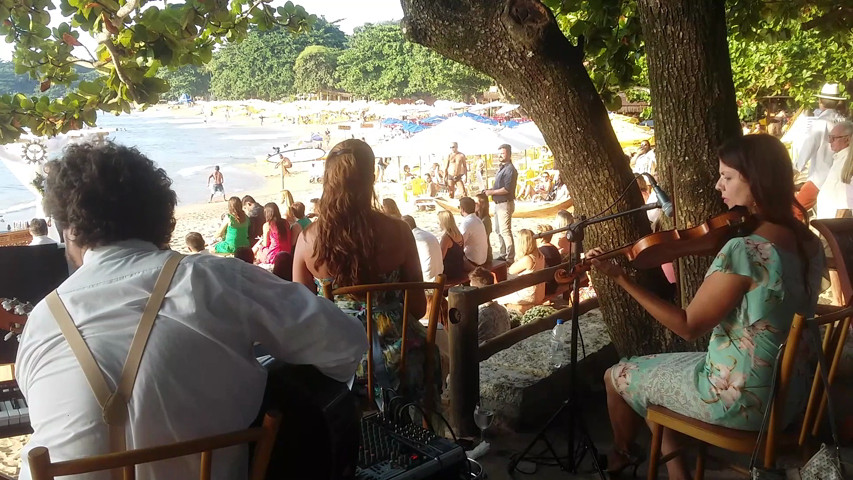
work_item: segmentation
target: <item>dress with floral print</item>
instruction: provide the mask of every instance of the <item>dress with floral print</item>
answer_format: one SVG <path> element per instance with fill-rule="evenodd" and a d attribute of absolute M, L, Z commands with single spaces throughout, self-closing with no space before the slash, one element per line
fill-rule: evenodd
<path fill-rule="evenodd" d="M 705 276 L 718 272 L 748 276 L 754 280 L 754 288 L 745 294 L 741 302 L 712 331 L 707 352 L 662 354 L 624 359 L 611 370 L 611 380 L 619 392 L 635 411 L 644 417 L 649 404 L 659 405 L 699 420 L 732 428 L 747 430 L 758 430 L 770 394 L 769 385 L 778 347 L 785 341 L 795 313 L 812 315 L 820 288 L 824 262 L 822 251 L 809 261 L 809 292 L 804 285 L 801 263 L 796 253 L 781 249 L 760 236 L 754 234 L 746 237 L 732 239 L 721 249 Z M 785 424 L 804 407 L 808 393 L 810 361 L 797 362 L 789 392 L 788 404 L 785 410 Z M 803 349 L 811 342 L 801 342 Z"/>
<path fill-rule="evenodd" d="M 374 293 L 371 310 L 374 328 L 377 334 L 385 365 L 392 388 L 405 397 L 412 400 L 424 398 L 425 370 L 425 348 L 426 329 L 415 319 L 410 317 L 407 323 L 408 330 L 407 337 L 405 373 L 399 372 L 402 343 L 403 291 L 388 291 Z M 337 295 L 333 300 L 342 311 L 359 319 L 366 328 L 366 301 L 349 295 Z M 367 354 L 365 354 L 356 371 L 356 378 L 361 382 L 366 382 L 367 370 Z M 396 283 L 400 281 L 401 273 L 399 269 L 382 276 L 379 283 Z M 436 383 L 436 387 L 440 386 L 441 378 L 439 354 L 436 350 L 433 357 L 436 369 L 433 376 Z M 324 287 L 333 281 L 329 279 L 314 279 L 321 296 Z M 373 383 L 377 394 L 381 386 L 378 381 Z"/>

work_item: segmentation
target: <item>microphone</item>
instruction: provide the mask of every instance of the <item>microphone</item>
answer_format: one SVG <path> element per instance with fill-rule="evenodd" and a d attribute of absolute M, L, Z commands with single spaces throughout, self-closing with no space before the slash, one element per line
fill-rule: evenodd
<path fill-rule="evenodd" d="M 674 217 L 674 207 L 671 198 L 660 187 L 653 176 L 648 173 L 641 174 L 647 177 L 656 195 L 661 208 L 664 214 L 669 217 Z"/>

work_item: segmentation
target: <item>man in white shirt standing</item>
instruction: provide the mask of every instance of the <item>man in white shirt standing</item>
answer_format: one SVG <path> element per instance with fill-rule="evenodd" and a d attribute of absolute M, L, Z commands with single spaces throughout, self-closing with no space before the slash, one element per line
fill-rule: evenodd
<path fill-rule="evenodd" d="M 853 151 L 851 144 L 853 141 L 853 122 L 844 121 L 837 124 L 829 133 L 828 142 L 833 153 L 833 162 L 827 177 L 817 196 L 816 212 L 815 219 L 836 218 L 838 210 L 853 208 L 853 204 L 848 202 L 848 193 L 853 183 Z"/>
<path fill-rule="evenodd" d="M 833 152 L 829 144 L 828 137 L 835 125 L 845 119 L 836 110 L 838 104 L 846 99 L 839 94 L 838 84 L 825 84 L 817 96 L 819 100 L 819 112 L 814 118 L 809 118 L 800 148 L 796 152 L 794 169 L 805 174 L 807 179 L 797 195 L 797 200 L 807 209 L 811 209 L 815 204 L 817 195 L 827 178 L 833 162 Z"/>
<path fill-rule="evenodd" d="M 471 263 L 469 270 L 473 270 L 474 267 L 483 265 L 486 261 L 488 257 L 488 238 L 485 227 L 482 221 L 476 214 L 476 203 L 471 197 L 462 197 L 460 200 L 460 209 L 462 217 L 459 227 L 460 232 L 463 236 L 464 242 L 464 252 L 467 261 Z"/>
<path fill-rule="evenodd" d="M 258 415 L 268 375 L 252 354 L 256 341 L 282 362 L 313 365 L 327 376 L 343 382 L 351 378 L 368 345 L 361 322 L 341 312 L 334 304 L 309 292 L 302 285 L 290 283 L 242 261 L 208 255 L 179 256 L 167 249 L 175 224 L 174 213 L 177 197 L 165 172 L 137 150 L 109 143 L 101 146 L 77 145 L 68 148 L 61 161 L 51 162 L 44 198 L 45 208 L 64 232 L 69 260 L 79 268 L 56 291 L 34 308 L 23 331 L 16 364 L 17 381 L 28 403 L 33 434 L 21 453 L 22 460 L 34 446 L 47 446 L 54 462 L 116 451 L 117 437 L 127 449 L 153 447 L 246 428 Z M 128 393 L 102 403 L 104 387 L 96 394 L 90 384 L 100 378 L 107 391 L 115 393 L 136 331 L 149 339 L 143 348 L 137 375 Z M 183 457 L 137 467 L 138 479 L 197 477 L 198 458 Z M 213 457 L 213 474 L 216 479 L 246 479 L 248 452 L 246 447 L 218 451 Z M 149 335 L 141 328 L 143 313 L 156 283 L 167 287 Z M 85 356 L 79 353 L 88 348 L 97 366 L 84 372 Z M 159 282 L 161 272 L 168 278 L 169 265 L 176 267 L 169 283 Z M 23 461 L 20 479 L 30 479 L 27 461 Z M 84 342 L 83 349 L 68 343 L 75 335 Z"/>
<path fill-rule="evenodd" d="M 415 240 L 423 275 L 424 282 L 433 282 L 438 275 L 442 274 L 444 269 L 443 258 L 440 244 L 437 238 L 433 234 L 418 227 L 413 217 L 405 215 L 401 218 L 411 229 Z"/>
<path fill-rule="evenodd" d="M 56 241 L 48 236 L 48 228 L 47 223 L 44 219 L 38 218 L 33 218 L 30 222 L 29 229 L 32 239 L 29 246 L 49 244 L 56 244 Z"/>

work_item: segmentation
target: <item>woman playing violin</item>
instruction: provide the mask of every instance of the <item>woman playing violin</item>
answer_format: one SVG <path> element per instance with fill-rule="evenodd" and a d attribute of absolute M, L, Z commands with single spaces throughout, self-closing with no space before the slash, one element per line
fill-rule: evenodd
<path fill-rule="evenodd" d="M 606 465 L 608 472 L 617 472 L 642 462 L 642 452 L 633 442 L 650 403 L 705 422 L 745 430 L 758 430 L 770 394 L 769 385 L 776 352 L 786 337 L 795 313 L 812 315 L 817 301 L 824 265 L 823 252 L 818 239 L 793 215 L 794 189 L 791 162 L 783 143 L 769 135 L 750 135 L 730 141 L 719 149 L 719 178 L 716 187 L 727 207 L 744 206 L 758 219 L 757 228 L 749 235 L 729 240 L 718 253 L 695 296 L 686 309 L 670 304 L 633 281 L 615 263 L 595 259 L 591 261 L 594 268 L 613 279 L 643 306 L 656 320 L 688 342 L 711 333 L 707 352 L 675 353 L 626 358 L 606 371 L 605 378 L 608 409 L 614 437 L 614 448 L 607 456 Z M 787 423 L 805 404 L 808 393 L 808 362 L 800 362 L 795 371 L 783 420 Z M 684 459 L 678 457 L 666 463 L 670 479 L 690 478 Z M 674 432 L 664 429 L 662 456 L 672 452 L 681 443 Z M 602 252 L 595 248 L 586 255 L 593 258 Z"/>

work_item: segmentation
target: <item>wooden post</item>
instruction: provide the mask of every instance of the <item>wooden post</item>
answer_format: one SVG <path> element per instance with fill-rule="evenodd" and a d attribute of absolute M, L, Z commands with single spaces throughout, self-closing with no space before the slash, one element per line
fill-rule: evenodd
<path fill-rule="evenodd" d="M 474 422 L 473 413 L 479 399 L 478 307 L 471 294 L 477 290 L 473 287 L 457 286 L 450 289 L 448 298 L 450 313 L 449 329 L 450 379 L 448 384 L 450 391 L 450 421 L 458 436 L 467 437 L 476 435 L 479 431 Z"/>

